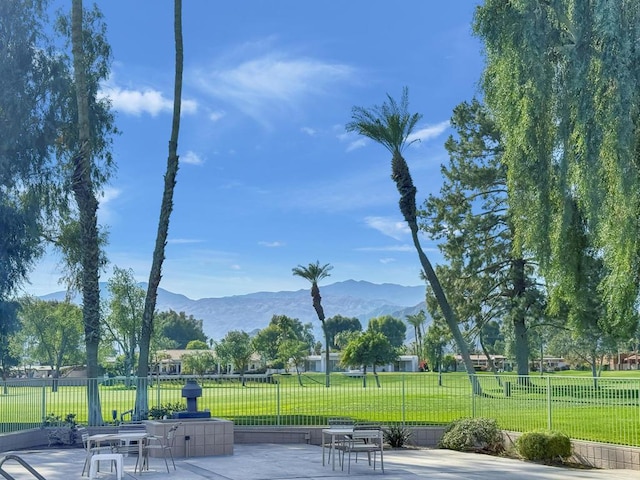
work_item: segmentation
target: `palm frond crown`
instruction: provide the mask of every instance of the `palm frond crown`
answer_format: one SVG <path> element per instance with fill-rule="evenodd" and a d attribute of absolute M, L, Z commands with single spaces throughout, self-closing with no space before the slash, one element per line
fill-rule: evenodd
<path fill-rule="evenodd" d="M 321 280 L 331 275 L 329 272 L 333 269 L 333 265 L 327 264 L 321 266 L 317 260 L 315 263 L 310 263 L 307 267 L 300 265 L 292 269 L 293 276 L 298 276 L 305 279 L 309 281 L 315 286 Z"/>
<path fill-rule="evenodd" d="M 401 99 L 399 103 L 387 94 L 388 101 L 368 109 L 361 107 L 353 107 L 352 112 L 352 121 L 346 124 L 347 132 L 356 132 L 373 140 L 383 145 L 393 154 L 401 154 L 405 148 L 419 139 L 414 139 L 408 142 L 407 141 L 418 121 L 423 117 L 420 113 L 410 114 L 408 110 L 408 88 L 404 87 Z"/>

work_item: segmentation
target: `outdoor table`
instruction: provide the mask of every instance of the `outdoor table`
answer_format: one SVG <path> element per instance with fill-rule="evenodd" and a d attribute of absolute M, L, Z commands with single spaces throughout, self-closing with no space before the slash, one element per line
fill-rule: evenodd
<path fill-rule="evenodd" d="M 335 443 L 336 437 L 340 438 L 353 433 L 353 427 L 341 427 L 337 428 L 328 428 L 322 430 L 322 465 L 325 466 L 325 453 L 326 437 L 330 436 L 331 440 L 329 451 L 329 457 L 333 456 L 332 465 L 332 469 L 335 470 Z"/>
<path fill-rule="evenodd" d="M 117 441 L 138 441 L 138 460 L 141 464 L 141 459 L 143 458 L 144 448 L 144 444 L 143 440 L 147 437 L 146 431 L 141 431 L 139 432 L 125 432 L 102 434 L 96 434 L 88 436 L 88 447 L 87 452 L 88 460 L 90 460 L 91 454 L 91 448 L 99 446 L 103 443 L 109 443 Z M 142 472 L 142 465 L 141 470 Z"/>

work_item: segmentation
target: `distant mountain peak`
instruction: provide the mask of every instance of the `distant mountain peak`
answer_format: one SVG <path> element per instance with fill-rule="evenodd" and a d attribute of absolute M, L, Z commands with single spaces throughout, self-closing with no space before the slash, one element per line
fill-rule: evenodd
<path fill-rule="evenodd" d="M 243 330 L 248 332 L 266 327 L 274 315 L 285 315 L 313 325 L 316 339 L 322 339 L 320 327 L 309 293 L 309 288 L 294 291 L 260 292 L 223 297 L 192 299 L 184 295 L 159 288 L 156 310 L 183 312 L 203 321 L 203 328 L 207 336 L 216 340 L 220 339 L 230 330 Z M 403 320 L 405 315 L 415 313 L 421 309 L 425 310 L 424 301 L 426 291 L 425 286 L 404 286 L 390 283 L 376 284 L 362 280 L 347 280 L 326 285 L 320 285 L 323 307 L 328 318 L 338 315 L 360 319 L 364 327 L 370 318 L 389 314 Z M 65 292 L 56 292 L 39 298 L 50 300 L 64 299 Z M 107 296 L 106 284 L 101 283 L 101 296 Z M 146 290 L 147 284 L 142 282 L 140 286 Z M 80 304 L 80 296 L 72 300 Z"/>

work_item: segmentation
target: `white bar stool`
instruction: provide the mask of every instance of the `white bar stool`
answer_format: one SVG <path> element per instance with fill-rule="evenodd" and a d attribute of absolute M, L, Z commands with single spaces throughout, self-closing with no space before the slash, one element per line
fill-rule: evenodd
<path fill-rule="evenodd" d="M 117 480 L 122 480 L 123 472 L 123 454 L 119 453 L 99 453 L 91 456 L 91 460 L 89 474 L 89 479 L 92 480 L 96 477 L 96 474 L 99 468 L 99 461 L 106 461 L 115 462 L 116 466 L 116 470 Z"/>

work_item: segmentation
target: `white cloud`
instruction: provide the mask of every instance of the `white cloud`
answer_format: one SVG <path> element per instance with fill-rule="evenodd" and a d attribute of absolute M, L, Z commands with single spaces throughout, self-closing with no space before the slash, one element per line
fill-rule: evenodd
<path fill-rule="evenodd" d="M 450 125 L 449 121 L 447 120 L 434 125 L 430 125 L 412 133 L 412 134 L 407 137 L 407 143 L 424 141 L 436 138 L 444 132 Z"/>
<path fill-rule="evenodd" d="M 148 88 L 142 90 L 124 89 L 111 83 L 103 86 L 98 95 L 99 98 L 109 98 L 115 110 L 119 112 L 136 116 L 146 113 L 154 117 L 161 113 L 171 113 L 173 110 L 173 100 L 165 97 L 160 91 Z M 181 112 L 184 114 L 194 114 L 197 110 L 197 102 L 193 100 L 183 99 L 181 103 Z"/>
<path fill-rule="evenodd" d="M 234 264 L 230 266 L 230 269 L 235 270 L 237 271 L 242 270 L 241 266 L 237 264 Z"/>
<path fill-rule="evenodd" d="M 185 154 L 180 156 L 180 162 L 182 163 L 194 165 L 201 165 L 205 162 L 204 161 L 199 155 L 194 152 L 190 150 L 185 153 Z"/>
<path fill-rule="evenodd" d="M 386 217 L 369 216 L 364 219 L 365 223 L 370 227 L 377 230 L 385 235 L 395 239 L 400 240 L 408 234 L 410 233 L 410 229 L 405 222 Z"/>
<path fill-rule="evenodd" d="M 119 197 L 121 193 L 121 190 L 112 187 L 108 187 L 103 190 L 100 195 L 100 206 L 104 206 L 113 200 Z"/>
<path fill-rule="evenodd" d="M 283 242 L 277 241 L 269 242 L 261 241 L 257 243 L 260 245 L 270 248 L 272 248 L 281 247 L 285 245 Z"/>
<path fill-rule="evenodd" d="M 352 141 L 349 144 L 346 151 L 348 152 L 361 148 L 365 146 L 367 142 L 364 138 L 363 138 Z"/>
<path fill-rule="evenodd" d="M 412 252 L 416 250 L 414 246 L 406 244 L 402 244 L 404 245 L 399 245 L 379 247 L 361 247 L 356 249 L 356 251 L 371 252 Z"/>
<path fill-rule="evenodd" d="M 181 238 L 173 239 L 169 238 L 168 240 L 167 238 L 167 243 L 176 245 L 179 244 L 190 244 L 201 243 L 202 241 L 203 240 L 195 239 L 189 239 Z"/>
<path fill-rule="evenodd" d="M 349 80 L 354 75 L 354 69 L 346 65 L 334 63 L 328 63 L 308 58 L 292 58 L 282 54 L 272 53 L 238 63 L 231 66 L 214 68 L 208 71 L 198 71 L 194 73 L 195 82 L 201 89 L 219 100 L 231 103 L 238 109 L 261 123 L 268 125 L 274 112 L 285 113 L 298 110 L 306 99 L 312 96 L 329 94 L 335 84 Z"/>
<path fill-rule="evenodd" d="M 209 114 L 209 119 L 215 122 L 219 121 L 221 119 L 226 116 L 226 112 L 222 110 L 216 110 L 218 111 L 214 111 Z"/>
<path fill-rule="evenodd" d="M 114 222 L 114 216 L 116 216 L 115 210 L 111 208 L 111 203 L 121 195 L 121 190 L 111 187 L 106 187 L 100 194 L 98 199 L 99 201 L 99 208 L 98 212 L 99 218 L 99 222 L 102 224 L 109 224 Z"/>
<path fill-rule="evenodd" d="M 379 263 L 386 264 L 384 265 L 392 263 L 396 261 L 396 259 L 392 258 L 381 258 L 379 261 L 381 262 Z"/>
<path fill-rule="evenodd" d="M 418 144 L 422 141 L 427 141 L 431 139 L 436 138 L 449 128 L 450 124 L 448 120 L 434 125 L 427 126 L 413 133 L 407 137 L 407 144 L 414 143 Z M 343 142 L 348 142 L 346 151 L 349 152 L 364 147 L 368 143 L 366 138 L 351 132 L 346 132 L 337 134 L 338 139 Z"/>
<path fill-rule="evenodd" d="M 318 133 L 317 132 L 315 129 L 308 127 L 302 127 L 301 130 L 304 134 L 305 133 L 310 136 L 314 136 Z"/>

